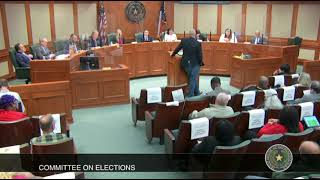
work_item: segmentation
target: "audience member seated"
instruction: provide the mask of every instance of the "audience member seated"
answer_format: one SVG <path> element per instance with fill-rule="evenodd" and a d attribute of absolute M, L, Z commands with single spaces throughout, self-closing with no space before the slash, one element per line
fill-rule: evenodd
<path fill-rule="evenodd" d="M 197 29 L 196 32 L 196 39 L 199 40 L 203 41 L 207 41 L 207 38 L 202 35 L 199 29 Z"/>
<path fill-rule="evenodd" d="M 31 141 L 32 144 L 42 144 L 53 143 L 57 143 L 66 139 L 67 139 L 67 135 L 58 133 L 57 134 L 53 132 L 55 127 L 54 120 L 51 114 L 47 114 L 47 115 L 42 116 L 39 121 L 39 124 L 43 134 L 42 136 L 33 138 Z"/>
<path fill-rule="evenodd" d="M 233 32 L 232 34 L 232 30 L 229 28 L 228 27 L 225 31 L 225 33 L 220 36 L 219 42 L 233 43 L 237 43 L 238 42 L 236 37 L 235 37 Z"/>
<path fill-rule="evenodd" d="M 39 41 L 39 48 L 38 46 L 35 50 L 35 57 L 36 55 L 35 59 L 41 59 L 46 60 L 51 59 L 56 55 L 52 53 L 49 49 L 47 43 L 48 45 L 48 41 L 47 38 L 41 38 Z"/>
<path fill-rule="evenodd" d="M 272 109 L 280 110 L 283 109 L 284 106 L 281 101 L 278 97 L 277 95 L 277 91 L 273 89 L 270 89 L 270 90 L 266 92 L 265 97 L 264 108 L 265 110 Z"/>
<path fill-rule="evenodd" d="M 320 155 L 320 147 L 317 143 L 310 141 L 304 141 L 300 146 L 299 150 L 301 159 L 295 163 L 293 163 L 291 167 L 285 172 L 274 172 L 272 175 L 272 179 L 293 179 L 298 177 L 307 176 L 311 174 L 319 174 L 314 172 L 319 172 L 320 164 Z"/>
<path fill-rule="evenodd" d="M 290 106 L 286 106 L 281 110 L 279 119 L 269 119 L 268 123 L 263 127 L 258 132 L 257 136 L 260 137 L 264 135 L 282 134 L 289 133 L 298 133 L 304 131 L 303 125 L 300 121 L 299 113 L 298 112 L 294 107 Z"/>
<path fill-rule="evenodd" d="M 266 38 L 263 37 L 262 39 L 262 37 L 259 30 L 256 30 L 255 35 L 251 40 L 251 44 L 267 44 L 267 42 Z"/>
<path fill-rule="evenodd" d="M 33 55 L 29 54 L 26 54 L 26 49 L 22 43 L 17 43 L 15 46 L 16 53 L 16 57 L 17 63 L 18 63 L 20 67 L 28 67 L 30 66 L 30 62 L 33 58 Z"/>
<path fill-rule="evenodd" d="M 273 75 L 291 75 L 290 69 L 290 65 L 288 64 L 282 64 L 279 69 L 274 72 Z"/>
<path fill-rule="evenodd" d="M 21 98 L 19 94 L 15 92 L 11 91 L 8 89 L 9 85 L 7 80 L 5 79 L 0 79 L 0 98 L 4 95 L 10 95 L 15 97 L 15 99 L 17 99 L 21 106 L 21 110 L 19 106 L 19 109 L 23 112 L 25 112 L 25 107 Z"/>
<path fill-rule="evenodd" d="M 267 77 L 265 76 L 261 76 L 259 79 L 258 85 L 257 86 L 255 85 L 251 85 L 244 88 L 240 90 L 240 92 L 249 91 L 265 90 L 270 89 L 269 86 L 269 81 Z"/>
<path fill-rule="evenodd" d="M 145 30 L 142 37 L 141 42 L 152 42 L 153 40 L 153 38 L 149 35 L 149 31 L 147 30 Z"/>
<path fill-rule="evenodd" d="M 189 115 L 189 119 L 194 119 L 203 117 L 207 117 L 209 119 L 213 118 L 211 117 L 216 117 L 221 118 L 233 115 L 234 113 L 233 109 L 231 107 L 227 106 L 228 102 L 231 98 L 231 96 L 226 94 L 222 92 L 221 94 L 220 92 L 216 98 L 215 103 L 214 105 L 210 104 L 210 107 L 204 109 L 199 112 L 196 110 L 195 110 Z"/>
<path fill-rule="evenodd" d="M 213 77 L 211 80 L 211 85 L 212 91 L 207 93 L 206 95 L 211 96 L 216 96 L 220 93 L 223 92 L 227 94 L 231 94 L 231 92 L 227 90 L 222 88 L 221 86 L 221 82 L 220 78 L 216 76 L 217 77 Z"/>
<path fill-rule="evenodd" d="M 301 98 L 295 100 L 294 102 L 295 104 L 307 102 L 314 102 L 320 100 L 320 81 L 312 81 L 310 88 L 310 94 L 306 94 Z"/>
<path fill-rule="evenodd" d="M 69 50 L 72 48 L 74 51 L 75 52 L 79 51 L 80 50 L 81 50 L 79 43 L 79 39 L 77 35 L 76 34 L 72 34 L 71 33 L 70 38 L 68 42 L 65 46 L 64 51 L 65 54 L 70 54 Z"/>
<path fill-rule="evenodd" d="M 223 119 L 217 123 L 217 125 L 215 131 L 216 131 L 215 136 L 209 136 L 205 138 L 203 138 L 201 143 L 196 144 L 192 149 L 192 153 L 197 153 L 210 154 L 214 151 L 216 146 L 233 146 L 241 143 L 241 139 L 239 136 L 235 136 L 235 130 L 233 124 L 227 120 Z"/>
<path fill-rule="evenodd" d="M 312 80 L 311 82 L 311 78 L 309 73 L 308 73 L 302 72 L 304 73 L 301 73 L 298 80 L 298 84 L 296 84 L 296 86 L 300 86 L 309 87 L 310 88 Z"/>
<path fill-rule="evenodd" d="M 88 41 L 88 47 L 89 49 L 100 46 L 100 47 L 102 46 L 102 42 L 101 41 L 98 37 L 99 37 L 99 32 L 96 30 L 92 32 L 90 37 Z"/>
<path fill-rule="evenodd" d="M 20 112 L 18 112 L 18 101 L 14 96 L 10 95 L 3 95 L 0 99 L 0 121 L 5 122 L 11 122 L 19 120 L 27 117 L 24 113 Z"/>
<path fill-rule="evenodd" d="M 117 29 L 116 34 L 117 43 L 121 45 L 121 44 L 125 44 L 125 40 L 122 32 L 121 29 Z"/>
<path fill-rule="evenodd" d="M 169 28 L 166 32 L 164 38 L 164 42 L 172 42 L 177 41 L 177 37 L 172 28 Z"/>

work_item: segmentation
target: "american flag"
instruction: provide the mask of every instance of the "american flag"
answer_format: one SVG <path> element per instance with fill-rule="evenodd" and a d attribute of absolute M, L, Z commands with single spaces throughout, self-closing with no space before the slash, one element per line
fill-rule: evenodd
<path fill-rule="evenodd" d="M 166 18 L 165 5 L 165 1 L 162 1 L 161 9 L 160 10 L 159 15 L 158 30 L 158 35 L 160 35 L 160 32 L 163 26 L 163 24 L 166 24 L 167 22 Z"/>
<path fill-rule="evenodd" d="M 106 44 L 106 34 L 107 20 L 104 7 L 103 2 L 104 1 L 99 1 L 100 6 L 99 11 L 99 35 L 103 44 Z"/>

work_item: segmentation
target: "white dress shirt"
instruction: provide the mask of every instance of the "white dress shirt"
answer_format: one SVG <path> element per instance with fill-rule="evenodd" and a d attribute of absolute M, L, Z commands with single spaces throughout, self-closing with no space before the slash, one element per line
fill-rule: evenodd
<path fill-rule="evenodd" d="M 232 33 L 232 37 L 229 42 L 232 43 L 237 43 L 238 42 L 236 36 L 235 38 L 234 33 Z M 221 34 L 219 41 L 220 42 L 226 42 L 225 39 L 225 34 L 223 34 L 225 33 Z"/>
<path fill-rule="evenodd" d="M 164 39 L 165 42 L 172 42 L 177 40 L 177 38 L 176 34 L 168 35 L 170 34 L 165 34 Z"/>

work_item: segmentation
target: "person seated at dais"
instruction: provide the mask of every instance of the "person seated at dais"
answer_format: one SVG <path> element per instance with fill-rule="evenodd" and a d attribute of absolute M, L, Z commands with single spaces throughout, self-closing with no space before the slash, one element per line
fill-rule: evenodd
<path fill-rule="evenodd" d="M 71 34 L 68 43 L 67 42 L 64 49 L 64 53 L 66 54 L 70 54 L 69 50 L 71 49 L 69 48 L 74 48 L 72 49 L 76 52 L 80 50 L 81 50 L 81 48 L 79 44 L 79 39 L 77 35 L 75 34 Z"/>
<path fill-rule="evenodd" d="M 24 113 L 20 112 L 18 112 L 19 108 L 19 102 L 14 96 L 10 95 L 3 95 L 0 99 L 0 121 L 9 122 L 13 122 L 27 117 Z"/>
<path fill-rule="evenodd" d="M 55 54 L 50 51 L 48 47 L 48 42 L 47 38 L 41 38 L 39 41 L 39 48 L 38 46 L 35 50 L 35 59 L 42 59 L 46 60 L 51 59 L 56 56 L 55 55 Z"/>
<path fill-rule="evenodd" d="M 117 29 L 116 34 L 117 43 L 120 44 L 125 44 L 125 40 L 122 32 L 121 29 Z"/>
<path fill-rule="evenodd" d="M 101 48 L 102 44 L 102 43 L 100 39 L 99 38 L 99 32 L 96 30 L 92 32 L 90 37 L 88 41 L 88 47 L 89 49 L 100 46 Z"/>
<path fill-rule="evenodd" d="M 51 114 L 47 114 L 47 115 L 42 116 L 39 121 L 39 124 L 43 134 L 42 136 L 33 138 L 31 141 L 32 144 L 41 144 L 54 143 L 58 143 L 67 139 L 68 139 L 67 135 L 59 133 L 54 133 L 55 126 L 54 121 L 54 120 Z"/>
<path fill-rule="evenodd" d="M 219 42 L 233 43 L 237 43 L 238 41 L 234 33 L 231 32 L 233 31 L 229 28 L 228 27 L 225 31 L 225 33 L 220 36 Z"/>
<path fill-rule="evenodd" d="M 215 103 L 213 106 L 211 103 L 209 108 L 206 108 L 198 112 L 199 111 L 195 110 L 190 114 L 189 115 L 189 119 L 192 119 L 206 117 L 209 119 L 213 118 L 214 117 L 221 118 L 230 116 L 234 114 L 232 107 L 228 106 L 227 107 L 228 102 L 231 98 L 231 96 L 226 94 L 222 92 L 218 94 L 216 98 Z"/>
<path fill-rule="evenodd" d="M 147 30 L 145 30 L 143 34 L 142 39 L 139 41 L 144 42 L 152 42 L 153 40 L 153 38 L 149 35 L 149 31 Z"/>
<path fill-rule="evenodd" d="M 166 32 L 164 38 L 164 42 L 172 42 L 177 41 L 177 37 L 172 28 L 169 28 Z"/>
<path fill-rule="evenodd" d="M 30 62 L 33 58 L 33 55 L 29 54 L 25 54 L 26 50 L 25 46 L 21 43 L 17 43 L 14 47 L 15 47 L 16 53 L 15 55 L 16 57 L 17 62 L 20 67 L 28 67 L 30 66 Z"/>
<path fill-rule="evenodd" d="M 267 44 L 267 42 L 266 38 L 263 37 L 262 39 L 262 37 L 259 30 L 256 30 L 255 35 L 251 40 L 251 44 Z"/>

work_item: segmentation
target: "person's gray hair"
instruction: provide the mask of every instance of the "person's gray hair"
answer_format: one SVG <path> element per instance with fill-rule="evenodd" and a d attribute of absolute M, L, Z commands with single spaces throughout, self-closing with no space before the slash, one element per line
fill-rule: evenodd
<path fill-rule="evenodd" d="M 39 38 L 39 40 L 40 44 L 41 43 L 45 40 L 47 40 L 47 38 L 46 37 L 43 37 Z"/>
<path fill-rule="evenodd" d="M 309 73 L 302 72 L 304 73 L 301 73 L 298 80 L 298 84 L 299 84 L 306 87 L 310 87 L 311 85 L 311 78 Z"/>
<path fill-rule="evenodd" d="M 227 106 L 228 103 L 231 98 L 231 96 L 223 92 L 222 92 L 218 94 L 216 98 L 215 103 L 216 105 Z"/>
<path fill-rule="evenodd" d="M 195 29 L 191 29 L 189 32 L 190 36 L 195 38 L 196 37 L 196 33 Z"/>
<path fill-rule="evenodd" d="M 42 131 L 47 132 L 49 130 L 53 127 L 53 121 L 54 123 L 53 116 L 51 114 L 47 114 L 47 115 L 42 116 L 39 121 L 40 129 L 41 127 Z"/>
<path fill-rule="evenodd" d="M 319 94 L 320 92 L 320 82 L 318 81 L 312 81 L 310 88 L 314 93 Z"/>
<path fill-rule="evenodd" d="M 284 106 L 281 101 L 276 94 L 271 94 L 273 95 L 267 96 L 266 97 L 264 105 L 265 107 L 263 108 L 268 109 L 275 109 L 279 110 L 283 109 Z"/>

